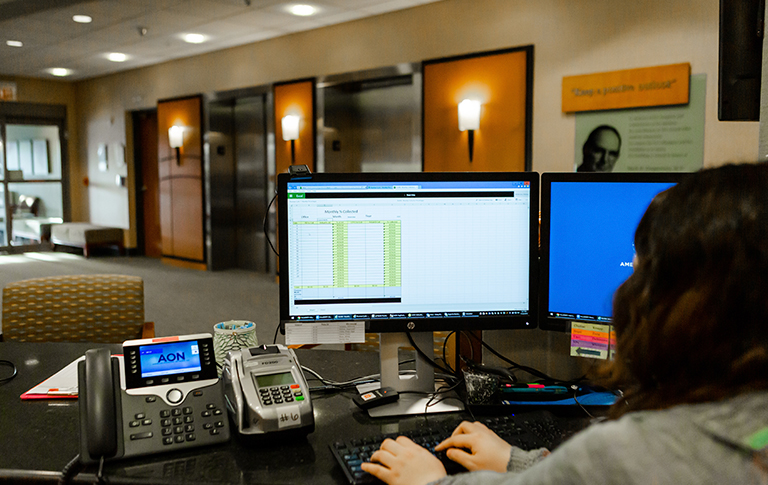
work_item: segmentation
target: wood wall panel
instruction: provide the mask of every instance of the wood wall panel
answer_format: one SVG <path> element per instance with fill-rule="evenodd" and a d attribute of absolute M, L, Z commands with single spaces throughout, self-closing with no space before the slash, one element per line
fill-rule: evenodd
<path fill-rule="evenodd" d="M 295 165 L 306 164 L 313 172 L 315 168 L 315 80 L 304 80 L 275 85 L 274 92 L 275 153 L 276 167 L 276 173 L 286 172 L 291 164 L 291 143 L 282 139 L 282 118 L 286 115 L 300 115 L 300 126 L 299 139 L 295 141 Z"/>
<path fill-rule="evenodd" d="M 160 212 L 163 256 L 199 262 L 205 262 L 204 203 L 202 156 L 202 96 L 192 96 L 184 98 L 158 101 L 158 160 L 160 183 Z M 176 150 L 170 147 L 168 137 L 168 129 L 174 125 L 184 126 L 184 141 L 177 159 Z"/>
<path fill-rule="evenodd" d="M 530 100 L 529 71 L 532 67 L 532 46 L 520 49 L 424 62 L 423 68 L 423 171 L 524 171 L 530 168 Z M 458 128 L 458 103 L 466 98 L 481 100 L 480 128 L 474 132 L 474 151 L 473 162 L 469 162 L 468 131 L 460 132 Z"/>
<path fill-rule="evenodd" d="M 160 228 L 161 250 L 162 254 L 170 255 L 174 255 L 173 246 L 173 222 L 172 211 L 171 180 L 167 178 L 159 180 L 159 212 Z"/>
<path fill-rule="evenodd" d="M 185 259 L 199 261 L 204 260 L 203 206 L 202 199 L 202 185 L 198 179 L 179 177 L 171 179 L 171 191 L 173 195 L 173 255 Z"/>

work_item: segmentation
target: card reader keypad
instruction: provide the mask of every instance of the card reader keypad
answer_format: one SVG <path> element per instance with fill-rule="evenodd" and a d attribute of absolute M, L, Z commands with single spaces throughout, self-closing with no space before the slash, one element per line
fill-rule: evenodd
<path fill-rule="evenodd" d="M 299 401 L 303 401 L 305 398 L 302 392 L 299 384 L 292 384 L 288 385 L 278 385 L 260 388 L 259 389 L 261 400 L 264 406 L 268 406 Z"/>

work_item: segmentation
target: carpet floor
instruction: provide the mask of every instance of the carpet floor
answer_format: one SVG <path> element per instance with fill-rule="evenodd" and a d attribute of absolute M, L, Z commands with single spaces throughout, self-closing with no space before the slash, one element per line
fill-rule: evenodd
<path fill-rule="evenodd" d="M 85 258 L 80 255 L 61 252 L 32 252 L 14 255 L 0 255 L 0 286 L 5 287 L 10 282 L 37 277 L 76 274 L 92 274 L 107 273 L 141 276 L 144 281 L 145 305 L 145 320 L 155 322 L 157 336 L 166 336 L 205 332 L 213 334 L 212 325 L 225 320 L 249 320 L 256 324 L 259 343 L 272 343 L 279 320 L 279 305 L 278 286 L 274 275 L 235 269 L 214 272 L 180 268 L 163 264 L 159 259 L 131 256 L 104 256 Z M 277 341 L 283 343 L 284 337 L 280 334 Z"/>

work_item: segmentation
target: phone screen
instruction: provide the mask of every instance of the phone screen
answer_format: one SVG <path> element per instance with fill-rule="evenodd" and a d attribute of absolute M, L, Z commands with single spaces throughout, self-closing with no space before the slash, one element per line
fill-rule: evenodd
<path fill-rule="evenodd" d="M 142 378 L 175 374 L 181 373 L 201 371 L 201 364 L 198 344 L 197 340 L 166 343 L 143 346 L 139 347 L 141 374 Z"/>

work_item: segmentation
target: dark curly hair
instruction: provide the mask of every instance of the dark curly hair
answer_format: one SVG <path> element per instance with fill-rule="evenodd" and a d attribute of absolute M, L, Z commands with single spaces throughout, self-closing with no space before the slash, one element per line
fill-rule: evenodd
<path fill-rule="evenodd" d="M 606 384 L 624 391 L 623 397 L 610 409 L 613 418 L 633 410 L 664 409 L 678 404 L 711 401 L 758 389 L 768 389 L 768 163 L 723 166 L 694 173 L 655 198 L 638 225 L 635 236 L 637 259 L 633 275 L 621 285 L 614 296 L 613 318 L 617 339 L 616 359 L 603 369 Z"/>

